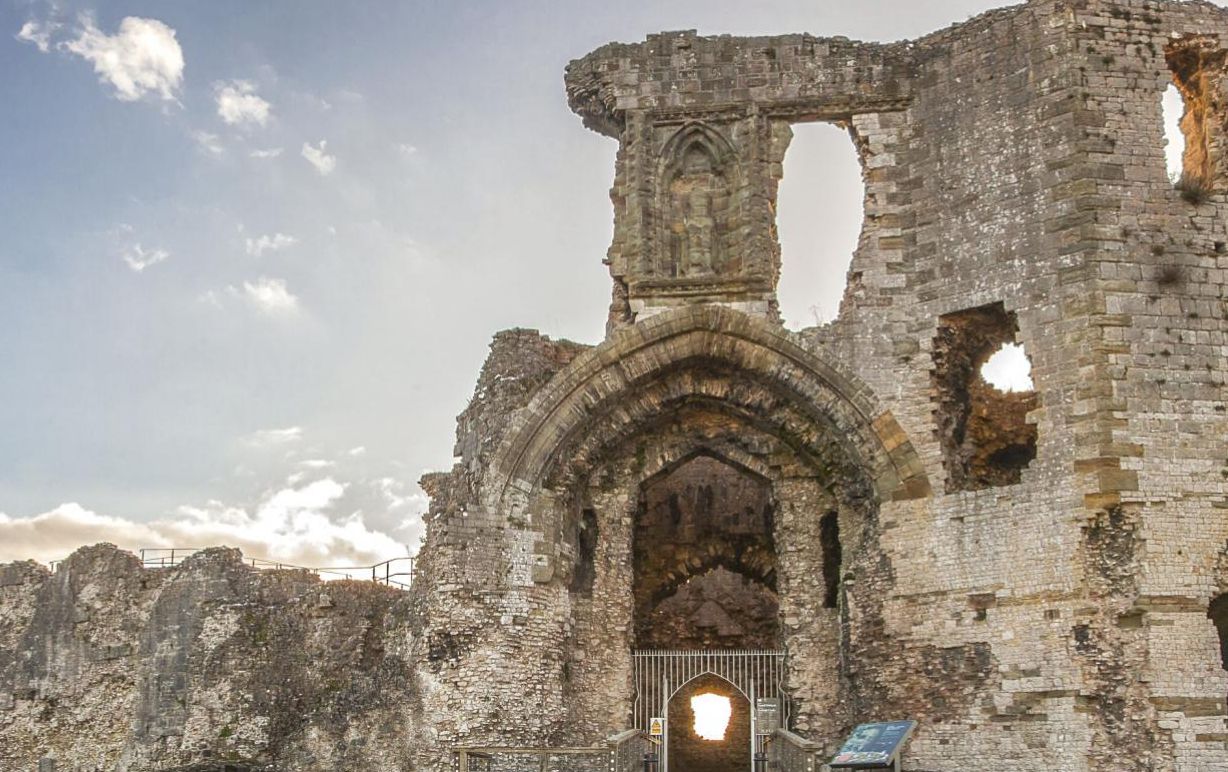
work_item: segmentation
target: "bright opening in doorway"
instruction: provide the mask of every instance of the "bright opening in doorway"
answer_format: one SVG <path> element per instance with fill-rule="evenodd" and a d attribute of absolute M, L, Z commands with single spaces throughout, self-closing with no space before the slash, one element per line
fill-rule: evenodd
<path fill-rule="evenodd" d="M 691 706 L 694 716 L 694 731 L 701 739 L 712 741 L 722 741 L 725 737 L 732 713 L 732 705 L 728 697 L 712 693 L 705 693 L 691 697 Z"/>

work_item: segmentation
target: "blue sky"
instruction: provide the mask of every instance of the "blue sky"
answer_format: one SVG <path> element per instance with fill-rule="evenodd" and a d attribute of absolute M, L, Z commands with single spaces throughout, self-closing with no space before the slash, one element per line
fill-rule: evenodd
<path fill-rule="evenodd" d="M 383 559 L 417 543 L 424 500 L 415 483 L 422 472 L 451 465 L 454 417 L 468 401 L 492 332 L 516 325 L 595 344 L 602 336 L 610 284 L 601 260 L 611 236 L 610 188 L 615 142 L 585 130 L 566 105 L 561 76 L 567 61 L 611 40 L 635 41 L 664 28 L 747 34 L 797 32 L 883 40 L 915 37 L 994 6 L 991 2 L 867 0 L 856 3 L 707 0 L 600 2 L 322 2 L 316 1 L 0 2 L 0 232 L 0 345 L 7 371 L 0 384 L 0 559 L 59 557 L 81 543 L 107 539 L 128 547 L 227 541 L 254 553 L 315 564 Z M 833 127 L 803 127 L 786 163 L 780 218 L 786 259 L 781 301 L 793 327 L 832 317 L 860 220 L 860 184 L 849 138 Z"/>

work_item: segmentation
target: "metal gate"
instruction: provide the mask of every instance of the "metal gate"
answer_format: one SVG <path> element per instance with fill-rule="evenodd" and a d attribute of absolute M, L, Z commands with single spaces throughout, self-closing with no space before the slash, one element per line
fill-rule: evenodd
<path fill-rule="evenodd" d="M 775 700 L 781 727 L 787 727 L 789 701 L 783 690 L 785 675 L 785 650 L 727 650 L 702 651 L 633 650 L 635 699 L 634 704 L 635 728 L 649 730 L 653 717 L 667 717 L 669 702 L 684 686 L 700 676 L 711 674 L 728 682 L 745 696 L 749 704 L 751 724 L 751 743 L 747 750 L 749 760 L 753 759 L 759 734 L 757 724 L 760 700 Z M 668 771 L 669 724 L 666 720 L 661 745 L 661 772 Z"/>

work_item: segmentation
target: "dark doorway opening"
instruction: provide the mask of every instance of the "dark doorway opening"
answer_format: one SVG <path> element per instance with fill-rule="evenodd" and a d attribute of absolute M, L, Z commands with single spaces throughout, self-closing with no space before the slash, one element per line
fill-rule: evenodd
<path fill-rule="evenodd" d="M 699 454 L 647 480 L 642 486 L 633 542 L 636 649 L 764 649 L 780 647 L 773 512 L 770 483 L 759 475 L 714 457 Z"/>

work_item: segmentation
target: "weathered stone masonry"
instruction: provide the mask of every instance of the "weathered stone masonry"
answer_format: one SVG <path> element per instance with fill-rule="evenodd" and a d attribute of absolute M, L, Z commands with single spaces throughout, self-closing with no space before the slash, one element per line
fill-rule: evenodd
<path fill-rule="evenodd" d="M 170 574 L 144 570 L 102 548 L 78 554 L 54 575 L 24 563 L 5 567 L 0 597 L 0 767 L 30 768 L 49 755 L 67 769 L 220 769 L 217 759 L 295 769 L 446 769 L 450 746 L 589 744 L 629 725 L 633 647 L 785 647 L 793 728 L 829 749 L 857 721 L 910 717 L 922 722 L 905 758 L 907 770 L 1228 770 L 1223 637 L 1228 628 L 1228 418 L 1225 271 L 1228 267 L 1228 12 L 1209 3 L 1144 0 L 1037 0 L 977 17 L 916 41 L 878 45 L 804 35 L 746 38 L 671 32 L 601 48 L 567 68 L 567 98 L 588 127 L 617 139 L 608 337 L 592 348 L 520 330 L 498 334 L 458 433 L 458 466 L 422 480 L 432 499 L 415 588 L 406 596 L 240 572 L 219 552 Z M 780 267 L 773 212 L 793 122 L 828 121 L 847 127 L 864 169 L 865 221 L 837 321 L 794 334 L 780 326 L 774 295 Z M 1021 343 L 1032 362 L 1033 393 L 1001 394 L 979 379 L 979 367 L 1001 342 Z M 1160 96 L 1174 81 L 1185 95 L 1186 177 L 1176 186 L 1165 175 Z M 274 683 L 250 658 L 275 657 L 287 680 Z M 287 633 L 275 654 L 255 619 Z M 308 629 L 306 655 L 288 642 Z M 227 714 L 250 717 L 223 733 Z"/>

